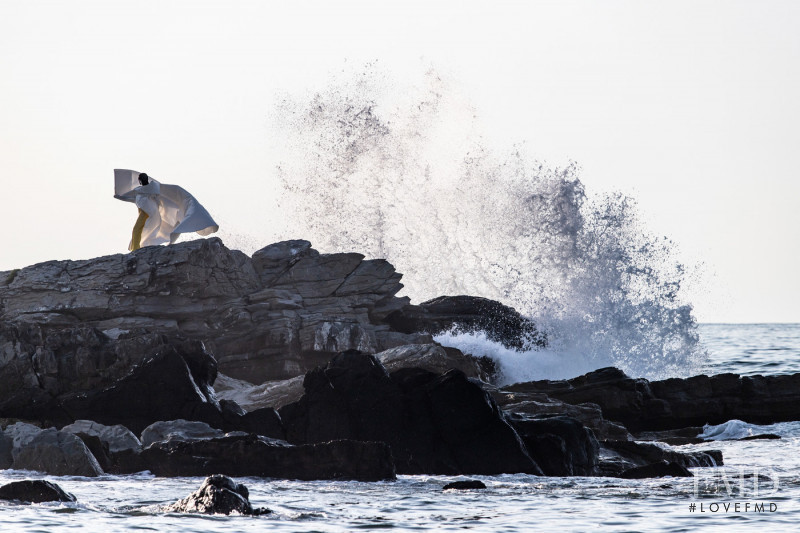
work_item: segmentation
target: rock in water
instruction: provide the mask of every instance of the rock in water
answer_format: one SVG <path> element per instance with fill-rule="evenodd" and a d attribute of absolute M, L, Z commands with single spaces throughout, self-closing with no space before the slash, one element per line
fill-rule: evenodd
<path fill-rule="evenodd" d="M 266 509 L 253 509 L 249 499 L 249 492 L 247 487 L 223 475 L 213 475 L 206 478 L 199 489 L 187 497 L 167 507 L 166 511 L 171 512 L 217 514 L 229 515 L 235 513 L 245 515 L 264 514 L 272 512 Z"/>
<path fill-rule="evenodd" d="M 558 416 L 535 418 L 511 416 L 509 420 L 522 438 L 531 456 L 540 466 L 547 476 L 593 476 L 599 460 L 599 444 L 592 432 L 578 421 L 568 416 Z"/>
<path fill-rule="evenodd" d="M 676 477 L 693 477 L 693 474 L 685 467 L 675 462 L 662 461 L 643 466 L 632 468 L 623 472 L 619 477 L 626 479 L 640 479 L 658 477 L 665 477 L 669 476 Z"/>
<path fill-rule="evenodd" d="M 450 483 L 444 486 L 442 490 L 461 490 L 482 489 L 486 489 L 486 485 L 482 482 L 478 480 L 465 480 L 463 481 L 458 481 Z"/>
<path fill-rule="evenodd" d="M 35 503 L 49 502 L 53 501 L 60 502 L 75 502 L 76 498 L 71 494 L 64 491 L 56 484 L 43 480 L 23 480 L 0 486 L 0 499 L 5 500 L 14 500 L 22 502 Z"/>

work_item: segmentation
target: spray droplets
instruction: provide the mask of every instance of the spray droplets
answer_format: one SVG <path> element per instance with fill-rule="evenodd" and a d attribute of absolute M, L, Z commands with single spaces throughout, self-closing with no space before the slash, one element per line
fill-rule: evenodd
<path fill-rule="evenodd" d="M 619 194 L 596 197 L 586 193 L 576 163 L 559 169 L 537 161 L 520 145 L 502 153 L 487 147 L 477 133 L 474 110 L 457 99 L 434 72 L 428 72 L 421 88 L 391 92 L 380 75 L 370 70 L 353 78 L 342 77 L 307 101 L 285 101 L 279 110 L 284 157 L 279 170 L 284 189 L 282 204 L 291 223 L 286 234 L 310 239 L 321 252 L 354 251 L 389 260 L 404 276 L 407 294 L 416 302 L 442 295 L 470 294 L 498 300 L 533 318 L 551 340 L 547 353 L 532 348 L 522 357 L 511 357 L 489 341 L 471 338 L 467 351 L 496 358 L 508 381 L 561 376 L 551 362 L 559 357 L 572 359 L 565 372 L 578 373 L 613 364 L 633 376 L 656 377 L 691 374 L 702 357 L 691 307 L 680 300 L 685 270 L 672 259 L 672 242 L 643 232 L 632 199 Z M 455 346 L 464 336 L 450 336 Z"/>

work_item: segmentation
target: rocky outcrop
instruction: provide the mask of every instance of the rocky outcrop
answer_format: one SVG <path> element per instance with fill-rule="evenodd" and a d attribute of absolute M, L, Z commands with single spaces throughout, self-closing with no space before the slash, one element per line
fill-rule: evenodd
<path fill-rule="evenodd" d="M 391 447 L 398 473 L 409 474 L 484 474 L 521 473 L 542 474 L 539 466 L 531 459 L 519 437 L 489 395 L 457 369 L 440 375 L 420 369 L 403 369 L 389 375 L 375 357 L 355 351 L 339 353 L 325 366 L 307 373 L 304 382 L 305 394 L 298 402 L 284 406 L 280 411 L 288 441 L 295 443 L 315 443 L 338 439 L 385 442 Z"/>
<path fill-rule="evenodd" d="M 0 500 L 8 500 L 26 503 L 61 502 L 75 502 L 76 498 L 62 489 L 58 485 L 45 480 L 24 480 L 10 483 L 0 487 Z"/>
<path fill-rule="evenodd" d="M 71 392 L 95 390 L 112 385 L 164 344 L 183 339 L 203 341 L 227 375 L 256 383 L 294 377 L 326 361 L 338 351 L 355 348 L 375 353 L 402 344 L 431 342 L 427 335 L 399 333 L 383 322 L 384 317 L 408 304 L 408 299 L 394 297 L 401 288 L 400 275 L 384 260 L 366 260 L 359 254 L 318 254 L 307 241 L 289 241 L 268 246 L 249 257 L 240 252 L 227 249 L 218 238 L 210 238 L 164 246 L 146 247 L 135 252 L 79 261 L 51 261 L 20 269 L 14 276 L 0 275 L 0 415 L 43 419 L 49 412 L 52 398 Z M 25 415 L 16 414 L 25 405 Z"/>
<path fill-rule="evenodd" d="M 237 482 L 226 476 L 214 475 L 206 478 L 201 486 L 197 491 L 173 504 L 166 507 L 165 511 L 169 512 L 215 514 L 229 515 L 234 513 L 242 515 L 255 515 L 268 514 L 272 511 L 265 509 L 254 509 L 249 500 L 249 492 L 246 486 Z"/>
<path fill-rule="evenodd" d="M 292 446 L 287 443 L 250 434 L 191 441 L 170 440 L 154 443 L 140 452 L 124 451 L 112 456 L 114 463 L 111 473 L 124 474 L 148 470 L 157 476 L 170 477 L 193 476 L 207 476 L 211 471 L 231 476 L 250 476 L 305 480 L 349 480 L 372 481 L 395 479 L 395 471 L 390 449 L 385 443 L 343 440 L 307 445 Z"/>
<path fill-rule="evenodd" d="M 552 398 L 575 405 L 594 403 L 600 407 L 605 418 L 620 423 L 633 432 L 675 429 L 710 424 L 720 424 L 733 418 L 756 424 L 769 424 L 783 421 L 800 420 L 800 374 L 771 376 L 740 376 L 733 374 L 725 374 L 708 377 L 704 375 L 683 379 L 676 378 L 658 381 L 630 378 L 616 368 L 605 368 L 569 380 L 557 381 L 538 381 L 512 385 L 503 389 L 508 392 L 542 393 Z"/>
<path fill-rule="evenodd" d="M 483 332 L 490 339 L 500 343 L 507 347 L 520 349 L 529 346 L 546 346 L 546 337 L 537 330 L 533 322 L 514 309 L 495 301 L 479 297 L 461 295 L 459 296 L 441 296 L 418 305 L 409 305 L 391 313 L 385 321 L 398 331 L 406 333 L 425 332 L 433 335 L 451 330 L 462 332 Z"/>

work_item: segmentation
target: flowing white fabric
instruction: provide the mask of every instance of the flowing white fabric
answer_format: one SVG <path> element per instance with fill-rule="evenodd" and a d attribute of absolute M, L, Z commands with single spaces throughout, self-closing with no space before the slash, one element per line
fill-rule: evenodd
<path fill-rule="evenodd" d="M 138 179 L 140 172 L 123 169 L 115 169 L 115 198 L 134 203 L 149 215 L 141 237 L 141 246 L 157 245 L 167 242 L 174 243 L 181 233 L 195 232 L 202 236 L 206 236 L 218 231 L 219 227 L 206 210 L 193 196 L 184 189 L 176 185 L 162 184 L 151 178 L 146 186 L 139 185 Z M 132 241 L 128 249 L 132 249 Z"/>

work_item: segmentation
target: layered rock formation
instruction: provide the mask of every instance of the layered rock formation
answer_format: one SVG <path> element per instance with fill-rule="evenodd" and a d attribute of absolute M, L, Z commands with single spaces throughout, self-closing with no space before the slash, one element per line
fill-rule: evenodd
<path fill-rule="evenodd" d="M 504 392 L 511 394 L 540 394 L 573 405 L 594 404 L 600 408 L 605 418 L 623 425 L 632 432 L 665 430 L 717 424 L 736 419 L 757 424 L 768 424 L 785 421 L 800 420 L 800 374 L 771 376 L 740 376 L 733 374 L 709 376 L 702 375 L 684 379 L 674 378 L 658 381 L 631 378 L 616 368 L 605 368 L 569 380 L 528 382 L 505 387 Z"/>
<path fill-rule="evenodd" d="M 431 341 L 427 335 L 400 333 L 382 322 L 386 316 L 408 304 L 408 299 L 394 296 L 402 287 L 399 274 L 385 260 L 365 260 L 361 254 L 320 254 L 306 241 L 290 241 L 270 245 L 249 257 L 241 252 L 227 249 L 218 238 L 212 238 L 80 261 L 50 261 L 11 272 L 0 272 L 0 390 L 5 391 L 0 401 L 0 413 L 7 404 L 33 402 L 74 390 L 88 390 L 106 386 L 121 377 L 167 339 L 201 339 L 218 360 L 221 372 L 256 383 L 293 377 L 324 363 L 339 350 L 356 349 L 373 353 L 399 345 Z"/>

